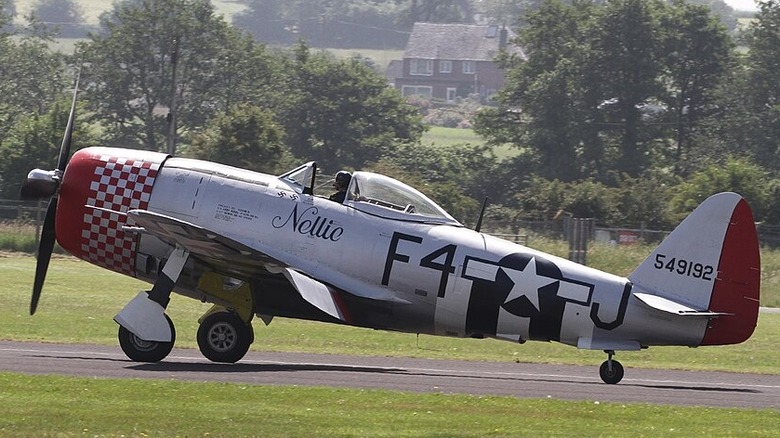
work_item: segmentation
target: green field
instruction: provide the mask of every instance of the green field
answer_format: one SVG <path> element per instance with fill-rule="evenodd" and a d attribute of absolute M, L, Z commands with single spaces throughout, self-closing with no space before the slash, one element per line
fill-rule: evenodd
<path fill-rule="evenodd" d="M 444 149 L 463 144 L 481 145 L 486 141 L 470 129 L 465 129 L 434 126 L 429 126 L 429 128 L 423 135 L 421 139 L 421 144 L 435 146 Z M 519 150 L 509 145 L 503 145 L 492 148 L 498 159 L 504 159 L 513 157 L 519 155 Z"/>
<path fill-rule="evenodd" d="M 485 141 L 472 130 L 468 129 L 451 128 L 445 127 L 432 126 L 423 134 L 422 143 L 444 148 L 448 148 L 460 144 L 483 144 Z"/>
<path fill-rule="evenodd" d="M 0 436 L 226 436 L 419 437 L 656 436 L 759 437 L 780 436 L 780 412 L 774 410 L 723 409 L 553 400 L 320 388 L 161 381 L 76 378 L 0 373 Z M 0 276 L 4 287 L 0 291 L 0 338 L 64 343 L 79 342 L 115 345 L 116 326 L 111 317 L 146 284 L 65 256 L 54 256 L 38 312 L 33 318 L 27 314 L 34 258 L 0 252 Z M 494 361 L 589 364 L 595 372 L 604 354 L 555 344 L 530 342 L 522 345 L 492 340 L 457 339 L 411 335 L 278 318 L 266 327 L 255 321 L 256 339 L 253 351 L 293 351 L 380 356 L 401 356 Z M 740 346 L 700 348 L 656 348 L 618 356 L 631 373 L 630 367 L 674 368 L 779 373 L 780 315 L 762 314 L 755 336 Z M 195 348 L 196 319 L 209 306 L 174 295 L 168 312 L 177 324 L 177 347 Z"/>
<path fill-rule="evenodd" d="M 482 396 L 402 393 L 386 391 L 319 388 L 251 386 L 232 384 L 137 380 L 119 380 L 29 376 L 0 373 L 0 410 L 0 436 L 44 436 L 211 437 L 232 436 L 315 437 L 632 437 L 670 436 L 691 437 L 779 437 L 780 412 L 768 410 L 722 409 L 604 403 L 593 401 L 574 402 Z"/>
<path fill-rule="evenodd" d="M 82 9 L 85 22 L 90 25 L 97 25 L 100 15 L 111 8 L 114 2 L 110 0 L 75 0 L 75 3 L 79 5 Z M 244 10 L 245 6 L 242 2 L 233 0 L 211 0 L 217 13 L 223 15 L 229 23 L 232 19 L 233 15 Z M 14 0 L 16 6 L 18 15 L 17 19 L 21 19 L 23 16 L 31 11 L 37 3 L 37 0 Z"/>

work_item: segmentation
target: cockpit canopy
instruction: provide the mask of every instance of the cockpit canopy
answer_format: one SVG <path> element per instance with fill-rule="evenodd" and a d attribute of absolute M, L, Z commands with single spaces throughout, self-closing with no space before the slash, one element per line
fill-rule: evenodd
<path fill-rule="evenodd" d="M 369 214 L 389 218 L 417 222 L 427 222 L 460 225 L 453 217 L 429 198 L 417 190 L 393 178 L 379 174 L 368 172 L 359 171 L 353 173 L 344 204 Z M 314 194 L 315 190 L 316 163 L 310 162 L 278 177 L 295 191 L 302 194 Z"/>
<path fill-rule="evenodd" d="M 368 172 L 355 172 L 352 176 L 345 204 L 349 204 L 362 211 L 386 217 L 391 217 L 415 221 L 430 221 L 448 223 L 458 223 L 448 213 L 426 196 L 417 190 L 395 179 L 379 174 Z"/>

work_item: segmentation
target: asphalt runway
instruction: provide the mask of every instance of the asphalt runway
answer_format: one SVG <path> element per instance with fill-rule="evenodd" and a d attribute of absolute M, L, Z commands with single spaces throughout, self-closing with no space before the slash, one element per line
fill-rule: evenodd
<path fill-rule="evenodd" d="M 598 363 L 588 367 L 580 366 L 456 361 L 379 357 L 364 357 L 312 354 L 251 352 L 238 364 L 215 364 L 202 357 L 197 350 L 175 349 L 165 361 L 155 364 L 130 362 L 118 347 L 87 345 L 26 343 L 0 341 L 0 370 L 31 374 L 51 374 L 90 377 L 164 379 L 195 381 L 231 382 L 260 385 L 295 385 L 382 389 L 419 392 L 514 396 L 525 398 L 546 398 L 608 402 L 641 402 L 676 405 L 780 409 L 780 376 L 728 373 L 638 369 L 626 367 L 626 377 L 617 385 L 603 384 L 598 376 Z"/>

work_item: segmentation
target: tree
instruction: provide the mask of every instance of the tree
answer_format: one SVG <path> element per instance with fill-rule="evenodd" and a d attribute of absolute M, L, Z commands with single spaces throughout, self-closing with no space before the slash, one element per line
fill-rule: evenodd
<path fill-rule="evenodd" d="M 286 21 L 284 15 L 284 8 L 285 0 L 251 0 L 247 2 L 246 9 L 234 17 L 234 24 L 252 33 L 259 41 L 280 43 L 289 41 L 293 36 L 290 28 L 286 29 Z"/>
<path fill-rule="evenodd" d="M 528 57 L 527 61 L 506 56 L 500 61 L 507 72 L 506 85 L 497 98 L 500 107 L 481 112 L 475 119 L 475 130 L 494 144 L 511 143 L 520 148 L 530 148 L 529 156 L 535 161 L 538 174 L 546 178 L 569 181 L 582 176 L 582 162 L 579 154 L 585 132 L 579 129 L 588 115 L 584 109 L 586 96 L 585 87 L 578 83 L 585 73 L 581 68 L 588 49 L 588 17 L 594 13 L 590 2 L 575 2 L 572 6 L 559 1 L 545 1 L 537 10 L 527 16 L 528 25 L 515 43 L 524 48 Z"/>
<path fill-rule="evenodd" d="M 467 0 L 408 0 L 408 4 L 402 12 L 402 16 L 401 21 L 410 25 L 416 22 L 459 23 L 466 23 L 471 22 L 473 14 L 471 10 L 471 3 Z"/>
<path fill-rule="evenodd" d="M 4 141 L 0 145 L 0 198 L 17 199 L 21 185 L 26 178 L 28 172 L 33 168 L 52 169 L 56 166 L 64 131 L 66 127 L 71 105 L 70 95 L 64 93 L 56 99 L 51 109 L 39 115 L 35 113 L 21 117 L 11 129 Z M 73 151 L 91 143 L 93 138 L 83 123 L 75 123 Z"/>
<path fill-rule="evenodd" d="M 591 1 L 546 0 L 526 18 L 528 25 L 515 43 L 525 48 L 528 60 L 506 59 L 503 64 L 507 72 L 507 81 L 498 98 L 499 108 L 482 112 L 476 119 L 475 129 L 493 144 L 511 143 L 522 149 L 535 174 L 548 179 L 559 179 L 566 182 L 589 177 L 615 186 L 623 176 L 638 177 L 656 164 L 681 166 L 698 139 L 705 135 L 705 120 L 716 112 L 714 96 L 722 76 L 732 65 L 732 45 L 725 31 L 706 9 L 677 1 L 669 5 L 657 1 L 615 0 L 599 5 Z M 677 144 L 676 153 L 670 154 L 668 144 Z"/>
<path fill-rule="evenodd" d="M 695 139 L 702 134 L 702 122 L 717 111 L 713 101 L 715 93 L 724 74 L 734 61 L 733 45 L 724 27 L 706 6 L 696 6 L 681 0 L 674 0 L 661 17 L 661 27 L 663 31 L 661 50 L 663 65 L 662 77 L 667 85 L 667 91 L 662 99 L 668 115 L 668 119 L 674 126 L 676 148 L 673 159 L 680 173 L 685 173 L 681 168 L 683 162 L 692 159 L 688 155 L 694 146 Z M 707 150 L 702 150 L 703 156 Z"/>
<path fill-rule="evenodd" d="M 234 24 L 250 32 L 260 41 L 268 43 L 294 44 L 296 40 L 301 39 L 314 46 L 355 48 L 364 47 L 385 49 L 390 48 L 402 48 L 405 44 L 411 24 L 399 24 L 397 18 L 401 8 L 393 2 L 369 2 L 357 0 L 246 0 L 246 9 L 234 17 Z"/>
<path fill-rule="evenodd" d="M 689 4 L 694 5 L 703 6 L 712 11 L 712 12 L 729 32 L 733 32 L 736 30 L 738 23 L 738 19 L 735 10 L 723 0 L 690 0 Z"/>
<path fill-rule="evenodd" d="M 49 51 L 46 41 L 34 36 L 24 36 L 18 40 L 0 37 L 0 75 L 3 79 L 0 83 L 0 145 L 4 138 L 22 118 L 32 114 L 38 114 L 46 112 L 62 90 L 64 83 L 62 79 L 63 58 L 61 54 Z"/>
<path fill-rule="evenodd" d="M 290 152 L 283 144 L 283 130 L 274 120 L 274 115 L 269 111 L 247 104 L 235 105 L 225 113 L 214 118 L 205 129 L 194 137 L 190 153 L 193 157 L 267 173 L 280 173 L 289 163 Z"/>
<path fill-rule="evenodd" d="M 480 203 L 487 195 L 492 203 L 503 202 L 505 187 L 490 183 L 501 179 L 497 177 L 498 160 L 485 145 L 462 144 L 453 146 L 444 153 L 440 147 L 421 144 L 406 144 L 387 154 L 375 165 L 371 166 L 372 170 L 393 176 L 406 182 L 421 190 L 437 202 L 454 217 L 466 223 L 475 223 L 479 212 Z"/>
<path fill-rule="evenodd" d="M 266 91 L 273 78 L 254 75 L 258 66 L 249 63 L 263 62 L 262 51 L 215 15 L 210 0 L 126 0 L 115 5 L 113 10 L 101 16 L 101 32 L 90 36 L 90 42 L 81 46 L 82 56 L 90 63 L 86 73 L 90 81 L 88 98 L 97 120 L 104 125 L 108 143 L 175 153 L 178 134 L 196 132 L 213 115 L 248 97 L 236 95 L 238 91 L 246 91 L 252 86 Z"/>
<path fill-rule="evenodd" d="M 715 193 L 726 191 L 733 191 L 739 193 L 748 200 L 753 210 L 755 220 L 762 221 L 768 212 L 765 207 L 769 201 L 770 191 L 769 179 L 759 166 L 748 159 L 733 157 L 720 161 L 715 161 L 695 173 L 687 180 L 676 187 L 670 203 L 670 208 L 673 220 L 677 223 L 681 220 L 706 198 Z"/>
<path fill-rule="evenodd" d="M 562 214 L 566 214 L 579 218 L 597 218 L 600 222 L 608 226 L 614 224 L 613 219 L 617 212 L 615 190 L 591 179 L 586 179 L 582 181 L 565 183 L 559 180 L 548 180 L 538 177 L 534 177 L 530 179 L 528 187 L 517 195 L 520 201 L 521 209 L 525 217 L 537 220 L 550 220 Z"/>
<path fill-rule="evenodd" d="M 13 25 L 13 21 L 17 13 L 15 4 L 13 0 L 0 0 L 0 38 L 4 37 L 3 33 L 9 30 Z"/>
<path fill-rule="evenodd" d="M 378 161 L 382 155 L 400 143 L 416 142 L 424 130 L 416 109 L 405 102 L 397 91 L 387 86 L 386 79 L 364 65 L 359 59 L 337 60 L 323 53 L 311 54 L 305 44 L 299 43 L 285 70 L 289 75 L 286 87 L 286 105 L 278 111 L 280 121 L 285 125 L 286 141 L 295 155 L 318 161 L 329 173 L 342 168 L 363 168 L 369 163 Z"/>
<path fill-rule="evenodd" d="M 633 0 L 615 0 L 606 3 L 598 17 L 596 26 L 592 28 L 594 39 L 591 49 L 594 53 L 589 68 L 597 69 L 605 95 L 602 103 L 605 113 L 605 122 L 613 128 L 619 146 L 616 166 L 618 170 L 637 177 L 648 166 L 650 138 L 643 129 L 643 111 L 661 91 L 661 84 L 659 80 L 658 38 L 656 14 L 660 6 L 659 1 Z"/>
<path fill-rule="evenodd" d="M 82 9 L 77 3 L 72 0 L 38 0 L 34 7 L 37 17 L 46 22 L 79 24 L 83 22 L 83 13 Z"/>
<path fill-rule="evenodd" d="M 524 27 L 525 21 L 525 16 L 540 7 L 544 0 L 481 0 L 479 3 L 480 8 L 477 12 L 483 12 L 488 17 L 495 22 L 514 27 L 515 26 Z"/>
<path fill-rule="evenodd" d="M 640 178 L 620 177 L 617 182 L 617 211 L 613 217 L 612 226 L 658 229 L 672 229 L 678 222 L 669 220 L 668 209 L 670 194 L 679 183 L 679 179 L 661 169 L 646 171 Z"/>
<path fill-rule="evenodd" d="M 62 28 L 61 36 L 67 37 L 77 35 L 78 31 L 77 26 L 84 22 L 83 11 L 79 4 L 72 0 L 37 0 L 34 7 L 34 13 L 37 18 L 47 25 L 51 25 L 56 28 Z"/>
<path fill-rule="evenodd" d="M 780 169 L 780 118 L 780 69 L 777 64 L 780 57 L 780 2 L 775 0 L 758 1 L 759 10 L 745 34 L 745 42 L 749 50 L 746 59 L 746 67 L 744 82 L 739 82 L 743 86 L 738 89 L 740 100 L 745 102 L 735 102 L 743 106 L 738 117 L 731 119 L 730 128 L 740 136 L 733 140 L 740 141 L 743 150 L 751 150 L 756 161 L 773 170 Z"/>

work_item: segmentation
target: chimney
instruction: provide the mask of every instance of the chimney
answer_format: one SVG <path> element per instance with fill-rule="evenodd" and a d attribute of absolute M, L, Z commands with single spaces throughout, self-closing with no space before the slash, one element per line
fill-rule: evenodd
<path fill-rule="evenodd" d="M 508 36 L 508 32 L 505 26 L 502 26 L 499 33 L 499 49 L 503 49 L 506 48 Z"/>

